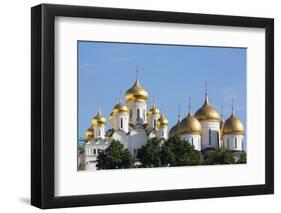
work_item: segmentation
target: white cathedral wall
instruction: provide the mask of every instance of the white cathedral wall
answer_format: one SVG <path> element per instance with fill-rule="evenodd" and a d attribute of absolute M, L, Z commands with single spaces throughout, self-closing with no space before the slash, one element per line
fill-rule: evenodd
<path fill-rule="evenodd" d="M 89 163 L 91 163 L 96 162 L 98 154 L 100 150 L 104 150 L 108 147 L 109 143 L 106 143 L 104 140 L 100 139 L 95 142 L 96 141 L 90 141 L 86 144 L 84 146 L 84 154 L 85 170 L 90 170 L 90 167 L 93 165 L 88 165 Z M 87 169 L 85 168 L 89 168 Z"/>
<path fill-rule="evenodd" d="M 78 163 L 77 161 L 78 165 L 79 166 L 84 164 L 85 157 L 84 156 L 85 153 L 81 153 L 83 154 L 79 154 L 77 155 L 77 159 Z"/>
<path fill-rule="evenodd" d="M 201 151 L 201 137 L 200 135 L 192 134 L 182 134 L 181 136 L 180 134 L 180 138 L 183 140 L 186 140 L 187 141 L 192 145 L 195 147 L 193 148 L 199 151 Z"/>
<path fill-rule="evenodd" d="M 201 126 L 202 130 L 201 141 L 201 146 L 202 150 L 206 149 L 207 148 L 215 148 L 215 149 L 219 148 L 220 131 L 220 127 L 219 122 L 215 121 L 200 121 Z M 211 139 L 209 143 L 209 140 L 209 130 L 211 130 Z"/>
<path fill-rule="evenodd" d="M 95 138 L 100 138 L 104 139 L 105 135 L 105 126 L 101 125 L 101 126 L 94 127 L 94 134 Z"/>
<path fill-rule="evenodd" d="M 127 104 L 129 111 L 129 123 L 131 123 L 135 125 L 137 123 L 143 123 L 147 123 L 147 115 L 146 117 L 147 111 L 147 103 L 145 102 L 128 102 Z M 137 113 L 138 109 L 140 111 L 139 115 L 140 121 L 138 122 L 137 119 Z"/>
<path fill-rule="evenodd" d="M 223 145 L 225 149 L 233 151 L 242 151 L 243 149 L 243 140 L 244 136 L 242 135 L 238 135 L 231 134 L 227 135 L 224 135 L 223 138 Z"/>
<path fill-rule="evenodd" d="M 97 162 L 87 162 L 84 166 L 84 170 L 89 171 L 93 171 L 97 170 L 96 166 Z"/>
<path fill-rule="evenodd" d="M 111 128 L 115 130 L 117 130 L 118 129 L 116 123 L 117 125 L 117 120 L 116 122 L 117 118 L 116 120 L 116 115 L 117 114 L 113 115 L 112 121 L 112 125 Z"/>
<path fill-rule="evenodd" d="M 94 141 L 90 141 L 86 143 L 85 142 L 84 149 L 84 154 L 85 158 L 90 155 L 92 155 L 92 151 L 91 153 L 92 148 L 95 143 Z"/>
<path fill-rule="evenodd" d="M 95 162 L 96 160 L 97 155 L 94 155 L 93 152 L 94 147 L 95 143 L 94 142 L 90 142 L 87 144 L 85 144 L 84 149 L 84 165 L 85 163 L 84 168 L 85 170 L 89 170 L 91 168 L 89 167 L 91 162 Z"/>
<path fill-rule="evenodd" d="M 168 138 L 168 128 L 166 127 L 160 127 L 159 129 L 158 127 L 157 134 L 159 139 L 163 138 L 166 139 Z"/>
<path fill-rule="evenodd" d="M 141 148 L 141 147 L 147 143 L 147 137 L 146 133 L 144 129 L 133 129 L 130 133 L 128 140 L 130 142 L 128 143 L 129 147 L 128 148 L 131 153 L 135 156 L 136 156 L 137 150 Z"/>
<path fill-rule="evenodd" d="M 116 130 L 113 134 L 111 138 L 111 139 L 116 140 L 117 140 L 124 145 L 124 148 L 128 148 L 128 135 L 124 132 L 121 130 Z"/>
<path fill-rule="evenodd" d="M 147 117 L 148 126 L 152 128 L 158 129 L 157 128 L 157 121 L 160 117 L 160 115 L 158 114 L 154 114 L 156 115 L 151 115 Z"/>
<path fill-rule="evenodd" d="M 129 117 L 128 113 L 123 112 L 121 113 L 117 113 L 119 114 L 114 115 L 114 130 L 122 129 L 125 132 L 128 133 L 129 127 Z M 121 117 L 123 120 L 122 128 L 121 127 Z"/>

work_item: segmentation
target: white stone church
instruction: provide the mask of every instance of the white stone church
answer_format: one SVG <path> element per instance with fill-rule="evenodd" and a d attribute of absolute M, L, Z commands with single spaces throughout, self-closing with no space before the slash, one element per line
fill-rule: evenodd
<path fill-rule="evenodd" d="M 97 115 L 93 117 L 90 128 L 86 131 L 85 136 L 84 153 L 78 156 L 78 165 L 81 170 L 96 170 L 96 163 L 97 157 L 100 151 L 106 149 L 110 144 L 112 140 L 119 140 L 131 153 L 135 158 L 137 154 L 137 150 L 147 143 L 148 139 L 156 137 L 163 141 L 167 140 L 170 137 L 177 135 L 182 139 L 193 145 L 196 150 L 202 151 L 210 149 L 217 149 L 222 147 L 228 150 L 237 151 L 243 151 L 244 128 L 242 123 L 235 114 L 233 108 L 230 117 L 225 121 L 211 105 L 208 99 L 208 95 L 206 90 L 204 105 L 193 115 L 189 106 L 189 111 L 186 117 L 181 120 L 179 115 L 177 124 L 170 129 L 168 134 L 168 121 L 163 112 L 161 113 L 154 102 L 152 106 L 149 110 L 147 105 L 149 96 L 148 92 L 142 86 L 137 78 L 134 85 L 125 93 L 126 103 L 122 102 L 121 97 L 118 103 L 114 106 L 113 110 L 109 117 L 110 128 L 106 132 L 106 119 L 99 108 Z"/>

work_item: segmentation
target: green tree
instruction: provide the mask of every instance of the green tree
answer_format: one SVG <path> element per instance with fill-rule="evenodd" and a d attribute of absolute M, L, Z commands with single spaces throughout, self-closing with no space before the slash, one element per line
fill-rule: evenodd
<path fill-rule="evenodd" d="M 195 165 L 199 165 L 200 161 L 200 152 L 194 149 L 194 145 L 193 147 L 188 141 L 182 140 L 177 136 L 176 136 L 169 138 L 163 145 L 160 153 L 162 165 L 167 166 L 182 166 Z"/>
<path fill-rule="evenodd" d="M 159 167 L 161 166 L 160 151 L 161 150 L 160 145 L 161 141 L 160 140 L 156 138 L 152 138 L 147 141 L 146 145 L 142 146 L 142 148 L 138 150 L 137 157 L 141 163 L 141 166 L 144 167 Z"/>
<path fill-rule="evenodd" d="M 131 154 L 127 149 L 124 149 L 124 146 L 118 141 L 113 140 L 111 144 L 103 151 L 100 152 L 97 158 L 97 165 L 96 165 L 98 169 L 116 169 L 129 168 L 134 166 L 134 159 Z"/>
<path fill-rule="evenodd" d="M 240 164 L 246 164 L 247 162 L 247 156 L 246 152 L 243 152 L 240 156 L 240 158 L 237 163 Z"/>
<path fill-rule="evenodd" d="M 171 166 L 176 165 L 176 155 L 173 151 L 171 147 L 172 146 L 164 145 L 163 144 L 160 155 L 162 165 L 165 166 Z"/>
<path fill-rule="evenodd" d="M 234 164 L 235 162 L 235 158 L 233 152 L 229 151 L 230 150 L 219 149 L 217 150 L 215 150 L 210 154 L 206 157 L 203 163 L 204 164 L 208 165 L 225 164 Z"/>

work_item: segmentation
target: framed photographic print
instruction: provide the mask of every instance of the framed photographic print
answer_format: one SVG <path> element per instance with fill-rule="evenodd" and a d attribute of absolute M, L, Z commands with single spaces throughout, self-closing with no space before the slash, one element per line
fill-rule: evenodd
<path fill-rule="evenodd" d="M 274 20 L 269 18 L 246 17 L 108 8 L 43 4 L 31 8 L 32 69 L 32 81 L 31 204 L 41 208 L 51 208 L 144 202 L 266 194 L 274 193 Z"/>

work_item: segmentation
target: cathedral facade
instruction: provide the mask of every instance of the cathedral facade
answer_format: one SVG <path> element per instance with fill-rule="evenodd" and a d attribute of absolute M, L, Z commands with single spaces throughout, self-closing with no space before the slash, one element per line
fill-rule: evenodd
<path fill-rule="evenodd" d="M 86 130 L 85 136 L 84 151 L 79 157 L 79 168 L 86 170 L 96 170 L 96 165 L 97 157 L 101 151 L 106 149 L 110 145 L 113 140 L 117 140 L 123 144 L 131 153 L 136 158 L 137 152 L 142 146 L 146 144 L 148 139 L 156 137 L 162 141 L 166 140 L 170 137 L 177 135 L 182 139 L 194 146 L 194 149 L 201 151 L 221 148 L 234 151 L 243 151 L 244 128 L 242 123 L 235 114 L 233 108 L 230 117 L 225 121 L 212 106 L 209 101 L 207 91 L 205 95 L 204 105 L 193 115 L 190 108 L 188 114 L 181 120 L 179 115 L 178 122 L 168 131 L 168 121 L 163 112 L 161 113 L 154 102 L 152 106 L 149 110 L 147 105 L 149 96 L 148 92 L 143 88 L 138 79 L 131 88 L 127 90 L 125 95 L 126 103 L 123 103 L 121 97 L 118 103 L 114 106 L 109 118 L 109 130 L 106 131 L 107 120 L 102 113 L 100 107 L 97 113 L 92 119 L 90 128 Z"/>

